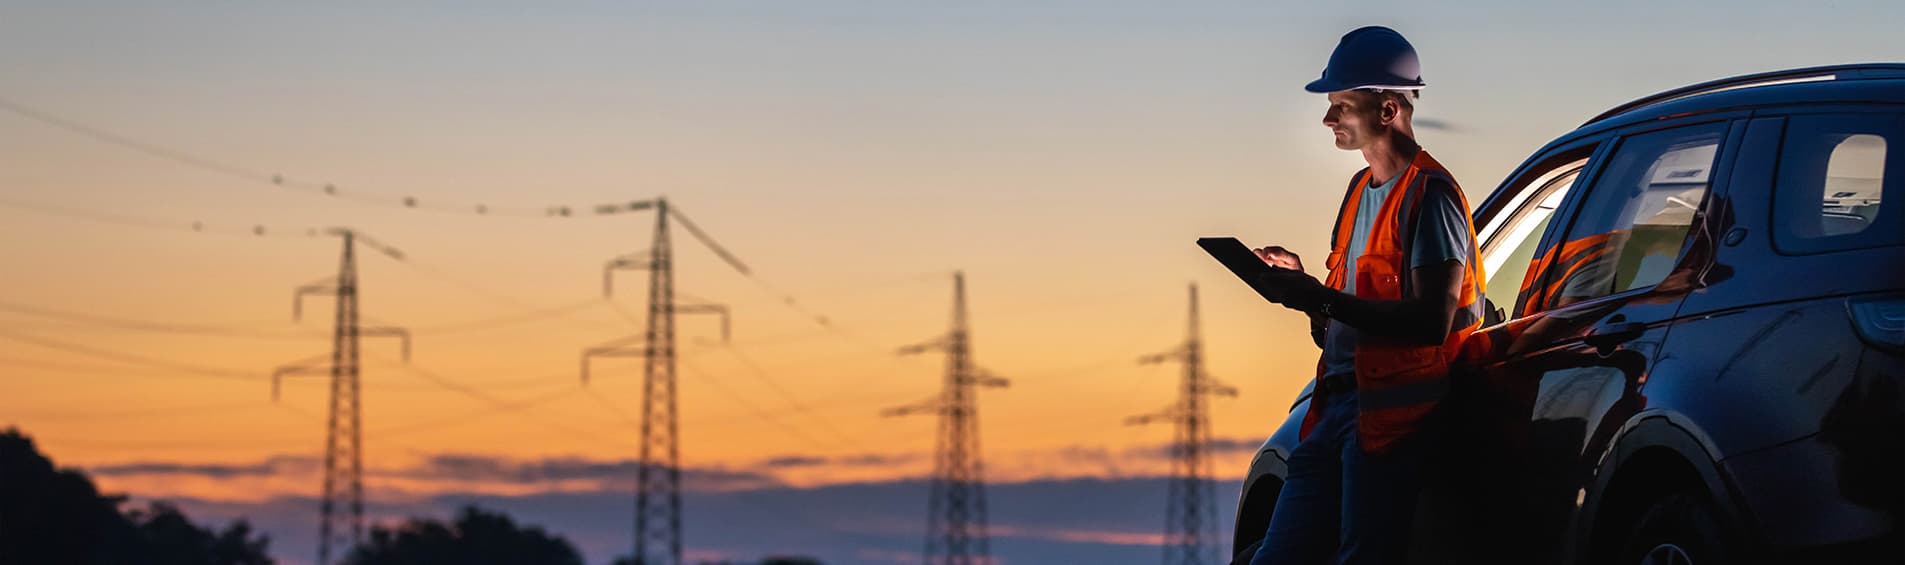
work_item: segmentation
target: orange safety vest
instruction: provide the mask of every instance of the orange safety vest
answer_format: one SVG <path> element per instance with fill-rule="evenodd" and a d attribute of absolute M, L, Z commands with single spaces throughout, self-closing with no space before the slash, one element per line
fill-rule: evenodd
<path fill-rule="evenodd" d="M 1472 221 L 1465 221 L 1471 244 L 1452 330 L 1441 345 L 1414 345 L 1366 332 L 1360 333 L 1355 355 L 1355 378 L 1359 402 L 1358 437 L 1364 452 L 1381 453 L 1417 429 L 1448 391 L 1449 370 L 1465 339 L 1481 325 L 1484 314 L 1483 274 Z M 1414 294 L 1409 281 L 1408 256 L 1421 195 L 1429 188 L 1431 179 L 1439 179 L 1450 187 L 1466 212 L 1469 204 L 1451 174 L 1424 151 L 1419 151 L 1383 203 L 1355 265 L 1356 276 L 1355 295 L 1364 300 L 1397 301 Z M 1333 233 L 1326 285 L 1339 291 L 1346 287 L 1344 264 L 1358 206 L 1370 182 L 1367 168 L 1350 184 Z M 1300 437 L 1305 437 L 1321 417 L 1325 394 L 1319 390 L 1302 425 Z M 1324 365 L 1319 357 L 1316 377 L 1323 377 Z"/>

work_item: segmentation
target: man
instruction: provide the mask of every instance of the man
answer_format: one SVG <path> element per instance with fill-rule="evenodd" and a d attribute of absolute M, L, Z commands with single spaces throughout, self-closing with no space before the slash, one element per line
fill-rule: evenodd
<path fill-rule="evenodd" d="M 1252 564 L 1391 564 L 1404 562 L 1415 505 L 1434 437 L 1435 409 L 1446 391 L 1449 366 L 1467 335 L 1479 326 L 1483 316 L 1482 276 L 1467 202 L 1452 176 L 1416 143 L 1411 121 L 1414 99 L 1423 86 L 1414 49 L 1399 33 L 1384 27 L 1364 27 L 1343 36 L 1321 78 L 1305 86 L 1308 91 L 1327 94 L 1330 104 L 1322 122 L 1333 131 L 1338 149 L 1360 151 L 1369 166 L 1352 177 L 1332 235 L 1326 282 L 1305 274 L 1299 257 L 1278 246 L 1256 250 L 1268 262 L 1281 268 L 1256 282 L 1282 305 L 1308 314 L 1322 352 L 1313 399 L 1270 525 Z"/>

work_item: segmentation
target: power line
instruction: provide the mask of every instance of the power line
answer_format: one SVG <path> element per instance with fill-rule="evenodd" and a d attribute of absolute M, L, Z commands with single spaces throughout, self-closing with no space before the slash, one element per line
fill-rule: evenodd
<path fill-rule="evenodd" d="M 565 317 L 592 307 L 600 306 L 604 301 L 598 298 L 591 298 L 586 300 L 572 303 L 547 307 L 490 317 L 422 325 L 410 325 L 414 334 L 447 335 L 483 331 L 519 325 L 551 319 Z"/>
<path fill-rule="evenodd" d="M 242 371 L 172 362 L 139 355 L 107 350 L 38 336 L 27 335 L 0 329 L 0 337 L 51 349 L 132 364 L 159 368 L 180 373 L 209 378 L 250 381 L 267 380 L 265 376 L 251 371 Z"/>
<path fill-rule="evenodd" d="M 256 237 L 314 237 L 326 235 L 332 230 L 319 228 L 275 228 L 265 224 L 233 225 L 213 225 L 199 221 L 185 222 L 74 209 L 0 198 L 0 207 L 7 207 L 124 226 L 184 232 Z M 492 291 L 449 274 L 445 270 L 408 256 L 402 263 L 420 272 L 523 312 L 488 318 L 445 323 L 426 327 L 428 331 L 436 333 L 458 333 L 496 328 L 574 314 L 601 301 L 597 299 L 545 308 L 530 306 L 527 302 Z M 17 304 L 0 304 L 0 309 L 49 317 L 66 317 L 78 321 L 125 329 L 249 337 L 277 337 L 258 332 L 229 327 L 197 326 L 141 321 L 56 311 Z M 286 333 L 283 337 L 320 336 L 319 332 Z"/>
<path fill-rule="evenodd" d="M 422 378 L 437 388 L 460 393 L 483 402 L 490 407 L 451 416 L 426 420 L 364 431 L 367 436 L 380 441 L 397 436 L 467 424 L 487 415 L 514 414 L 527 420 L 568 433 L 577 438 L 596 442 L 622 450 L 626 445 L 605 438 L 591 431 L 565 426 L 537 418 L 526 417 L 519 412 L 571 396 L 578 391 L 574 387 L 520 400 L 511 400 L 493 396 L 434 372 L 406 363 L 398 366 Z M 323 415 L 304 413 L 307 418 L 323 422 Z M 560 377 L 573 376 L 565 371 Z M 288 405 L 278 405 L 290 409 Z"/>
<path fill-rule="evenodd" d="M 453 391 L 489 404 L 494 408 L 505 412 L 520 410 L 513 402 L 493 396 L 483 391 L 412 364 L 403 364 L 398 367 L 429 382 L 436 384 L 445 389 Z M 595 432 L 572 427 L 548 420 L 525 417 L 529 420 L 543 426 L 568 434 L 573 437 L 584 438 L 625 449 L 632 445 L 603 437 Z"/>
<path fill-rule="evenodd" d="M 790 392 L 776 381 L 757 363 L 734 346 L 734 342 L 729 341 L 719 346 L 741 361 L 755 377 L 767 384 L 794 411 L 803 413 L 824 427 L 844 444 L 854 444 L 854 440 L 814 414 L 805 406 L 793 398 Z M 765 410 L 746 400 L 736 391 L 725 384 L 690 366 L 691 370 L 736 402 L 743 405 L 748 413 L 764 421 L 778 425 L 785 431 L 817 446 L 823 446 L 821 441 L 785 425 L 775 412 Z M 614 311 L 632 325 L 643 325 L 642 321 L 620 303 L 610 300 L 610 304 Z M 842 335 L 838 328 L 829 326 L 827 332 Z"/>
<path fill-rule="evenodd" d="M 591 387 L 581 387 L 581 390 L 586 391 L 589 397 L 623 423 L 628 425 L 630 429 L 639 430 L 641 426 L 640 420 L 615 404 Z"/>
<path fill-rule="evenodd" d="M 662 214 L 673 216 L 682 227 L 705 244 L 718 256 L 735 267 L 783 305 L 822 326 L 835 330 L 843 337 L 854 338 L 834 325 L 830 317 L 802 305 L 795 296 L 756 276 L 677 209 L 657 205 L 661 200 L 641 199 L 579 207 L 563 205 L 522 208 L 497 207 L 484 204 L 445 204 L 424 201 L 414 196 L 394 197 L 342 189 L 335 183 L 291 177 L 202 156 L 190 151 L 142 140 L 1 97 L 0 109 L 28 119 L 59 128 L 91 139 L 183 165 L 250 182 L 377 205 L 460 214 L 539 217 L 607 216 L 659 208 Z M 200 222 L 182 223 L 158 221 L 94 211 L 62 209 L 52 206 L 14 201 L 0 201 L 4 205 L 91 220 L 153 228 L 254 235 L 276 235 L 281 232 L 260 224 L 240 229 L 215 228 Z M 320 229 L 304 228 L 284 232 L 308 236 L 320 235 Z"/>
<path fill-rule="evenodd" d="M 221 403 L 200 404 L 101 411 L 79 411 L 63 410 L 55 412 L 12 412 L 11 417 L 37 421 L 79 421 L 120 420 L 189 415 L 258 409 L 268 406 L 257 402 L 245 402 L 239 403 L 227 402 Z"/>
<path fill-rule="evenodd" d="M 164 450 L 193 449 L 228 451 L 259 449 L 277 447 L 289 443 L 308 441 L 310 437 L 282 437 L 240 442 L 235 442 L 228 440 L 132 440 L 47 436 L 36 434 L 35 441 L 64 443 L 82 447 L 107 448 L 116 450 L 137 449 L 160 449 Z"/>
<path fill-rule="evenodd" d="M 836 387 L 833 392 L 811 399 L 803 404 L 808 407 L 832 405 L 847 401 L 878 397 L 877 404 L 886 404 L 899 399 L 898 395 L 870 393 L 863 386 L 879 380 L 890 380 L 895 367 L 913 358 L 893 356 L 890 363 L 865 372 L 844 384 Z M 683 424 L 698 427 L 705 427 L 716 424 L 734 421 L 734 414 L 722 414 L 685 422 Z M 792 406 L 784 410 L 769 412 L 775 416 L 796 411 Z M 779 421 L 769 421 L 777 425 Z M 912 393 L 903 393 L 909 397 Z"/>
<path fill-rule="evenodd" d="M 114 225 L 171 231 L 236 236 L 308 238 L 326 235 L 327 228 L 274 226 L 262 223 L 244 224 L 211 224 L 196 220 L 188 222 L 72 208 L 0 198 L 0 206 Z M 549 308 L 545 310 L 531 306 L 525 301 L 496 292 L 451 275 L 441 269 L 411 257 L 402 263 L 423 273 L 510 307 L 529 311 L 522 314 L 501 316 L 499 320 L 480 320 L 446 325 L 471 324 L 472 328 L 453 327 L 435 330 L 455 332 L 489 329 L 483 322 L 494 322 L 498 325 L 510 325 L 502 321 L 524 322 L 571 314 L 583 309 L 593 301 Z M 831 334 L 868 345 L 836 324 L 832 318 L 802 305 L 794 295 L 782 291 L 749 272 L 744 273 L 780 304 L 810 319 L 826 330 L 807 335 Z M 920 280 L 926 275 L 911 275 L 876 286 L 888 286 L 894 283 Z M 633 323 L 641 324 L 624 310 L 622 315 Z"/>
<path fill-rule="evenodd" d="M 469 412 L 453 416 L 403 424 L 375 430 L 367 430 L 366 434 L 378 440 L 430 430 L 445 428 L 470 423 L 484 416 L 499 414 L 511 414 L 573 395 L 577 390 L 572 387 L 566 387 L 561 390 L 518 401 L 502 401 L 482 410 Z"/>
<path fill-rule="evenodd" d="M 266 331 L 234 325 L 199 325 L 177 324 L 104 316 L 44 308 L 23 304 L 0 301 L 0 311 L 22 314 L 73 323 L 120 329 L 160 333 L 257 338 L 299 338 L 320 337 L 326 334 L 314 330 Z"/>
<path fill-rule="evenodd" d="M 18 368 L 51 371 L 67 374 L 103 378 L 133 377 L 144 378 L 209 378 L 203 374 L 165 367 L 142 367 L 129 370 L 125 367 L 78 364 L 0 357 L 0 367 Z M 566 371 L 558 374 L 529 377 L 495 379 L 469 383 L 490 390 L 514 390 L 544 388 L 552 386 L 567 386 L 572 373 Z M 425 384 L 408 384 L 372 381 L 363 383 L 363 388 L 375 390 L 441 390 L 441 387 Z M 208 377 L 226 380 L 242 377 L 264 378 L 259 375 L 251 375 L 237 370 L 231 377 L 222 376 Z"/>
<path fill-rule="evenodd" d="M 683 359 L 681 365 L 698 378 L 712 385 L 731 401 L 740 405 L 753 416 L 767 422 L 777 425 L 775 429 L 801 440 L 817 448 L 826 449 L 837 447 L 825 443 L 797 428 L 787 425 L 776 415 L 751 402 L 725 383 L 700 370 L 692 364 Z"/>
<path fill-rule="evenodd" d="M 160 159 L 240 180 L 318 195 L 382 206 L 447 213 L 488 216 L 550 217 L 564 218 L 588 215 L 612 215 L 635 210 L 640 201 L 597 205 L 588 207 L 552 206 L 529 208 L 492 206 L 480 203 L 463 204 L 426 201 L 413 196 L 393 197 L 340 188 L 336 183 L 290 177 L 280 173 L 264 171 L 201 156 L 188 151 L 145 141 L 38 109 L 0 97 L 0 109 L 28 119 L 52 126 L 101 142 L 127 149 Z"/>
<path fill-rule="evenodd" d="M 448 271 L 434 265 L 426 260 L 411 259 L 403 263 L 421 273 L 480 296 L 493 303 L 522 312 L 522 316 L 538 318 L 560 316 L 569 317 L 587 306 L 600 302 L 606 302 L 606 298 L 593 298 L 587 301 L 550 308 L 544 308 L 523 300 L 488 288 L 480 284 L 452 275 Z"/>
<path fill-rule="evenodd" d="M 852 447 L 859 448 L 855 441 L 795 398 L 789 391 L 775 380 L 756 362 L 739 348 L 730 346 L 723 348 L 736 358 L 749 372 L 775 392 L 786 404 L 807 417 L 813 422 L 817 423 L 830 434 Z"/>
<path fill-rule="evenodd" d="M 71 208 L 0 197 L 0 207 L 4 207 L 105 224 L 149 229 L 233 236 L 268 237 L 289 237 L 304 238 L 322 235 L 322 230 L 314 227 L 275 227 L 265 224 L 215 224 L 197 220 L 186 222 L 118 214 L 110 212 Z"/>
<path fill-rule="evenodd" d="M 34 316 L 69 323 L 99 327 L 168 334 L 227 337 L 282 339 L 301 339 L 327 336 L 326 332 L 304 329 L 272 331 L 237 325 L 214 325 L 180 324 L 104 316 L 43 308 L 22 304 L 0 301 L 0 311 Z M 482 331 L 514 326 L 568 315 L 601 304 L 602 300 L 593 298 L 584 301 L 504 315 L 419 326 L 412 332 L 445 335 Z"/>
<path fill-rule="evenodd" d="M 311 227 L 274 227 L 267 224 L 211 224 L 201 221 L 190 222 L 124 215 L 107 212 L 78 209 L 0 198 L 0 207 L 7 207 L 115 225 L 172 231 L 240 236 L 273 237 L 314 237 L 327 235 L 328 229 Z M 593 301 L 542 309 L 530 305 L 525 301 L 499 293 L 451 275 L 442 269 L 408 257 L 402 264 L 496 302 L 526 312 L 489 319 L 450 323 L 430 331 L 449 333 L 480 330 L 572 314 L 586 308 Z M 832 334 L 868 348 L 878 349 L 835 323 L 832 318 L 802 305 L 796 297 L 755 276 L 749 271 L 742 272 L 778 303 L 808 318 L 825 330 L 800 336 Z M 927 275 L 911 275 L 873 285 L 877 287 L 921 280 Z M 619 314 L 638 327 L 642 323 L 624 309 Z M 628 206 L 646 205 L 636 203 Z"/>
<path fill-rule="evenodd" d="M 521 377 L 509 377 L 464 381 L 467 385 L 487 391 L 536 389 L 560 386 L 571 386 L 572 372 L 565 372 Z M 394 383 L 376 383 L 377 388 L 384 388 L 404 390 L 441 390 L 442 387 L 425 383 L 406 386 L 398 386 Z"/>

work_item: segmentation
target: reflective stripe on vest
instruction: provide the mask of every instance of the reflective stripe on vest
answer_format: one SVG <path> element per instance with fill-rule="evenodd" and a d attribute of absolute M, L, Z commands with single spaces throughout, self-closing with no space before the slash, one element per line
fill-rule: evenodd
<path fill-rule="evenodd" d="M 1358 430 L 1360 444 L 1366 452 L 1381 453 L 1416 430 L 1448 391 L 1448 371 L 1466 337 L 1480 327 L 1484 314 L 1483 276 L 1472 221 L 1464 221 L 1470 240 L 1456 312 L 1450 332 L 1441 345 L 1419 346 L 1361 331 L 1354 359 L 1359 409 Z M 1452 189 L 1468 220 L 1468 203 L 1452 176 L 1425 151 L 1419 151 L 1382 204 L 1355 265 L 1355 296 L 1366 300 L 1397 301 L 1415 295 L 1407 267 L 1419 202 L 1434 178 Z M 1371 179 L 1366 168 L 1349 186 L 1333 235 L 1326 284 L 1340 291 L 1346 287 L 1348 247 L 1358 207 Z M 1321 417 L 1324 393 L 1318 392 L 1299 434 L 1304 437 Z M 1322 359 L 1318 360 L 1317 377 L 1324 376 Z"/>

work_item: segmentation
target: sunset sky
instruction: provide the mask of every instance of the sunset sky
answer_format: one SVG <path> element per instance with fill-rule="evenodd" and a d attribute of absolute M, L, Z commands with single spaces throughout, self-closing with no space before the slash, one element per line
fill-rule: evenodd
<path fill-rule="evenodd" d="M 415 330 L 414 358 L 406 368 L 394 343 L 367 338 L 363 396 L 369 490 L 378 519 L 444 511 L 450 501 L 488 500 L 573 537 L 596 563 L 626 552 L 640 382 L 637 364 L 606 362 L 587 389 L 575 373 L 581 348 L 641 331 L 644 273 L 622 272 L 614 301 L 600 299 L 602 263 L 649 245 L 653 214 L 544 218 L 423 211 L 325 196 L 212 170 L 229 166 L 387 201 L 518 209 L 622 203 L 664 195 L 754 271 L 745 277 L 677 231 L 678 291 L 733 307 L 733 344 L 721 346 L 713 319 L 682 317 L 681 436 L 691 495 L 687 539 L 692 555 L 752 559 L 779 548 L 802 549 L 837 564 L 904 561 L 918 546 L 934 437 L 931 418 L 880 418 L 879 410 L 935 394 L 943 358 L 894 356 L 893 350 L 946 332 L 954 269 L 967 275 L 977 362 L 1013 383 L 981 394 L 982 433 L 1005 563 L 1154 561 L 1168 426 L 1126 427 L 1121 419 L 1170 404 L 1178 368 L 1134 362 L 1184 339 L 1187 284 L 1201 285 L 1209 373 L 1242 390 L 1212 406 L 1224 519 L 1254 446 L 1272 431 L 1311 372 L 1316 351 L 1299 316 L 1264 303 L 1191 244 L 1205 234 L 1294 248 L 1318 274 L 1335 203 L 1360 157 L 1332 148 L 1319 95 L 1304 93 L 1343 31 L 1371 23 L 1394 26 L 1418 46 L 1428 87 L 1418 106 L 1421 138 L 1478 202 L 1521 158 L 1605 108 L 1659 90 L 1739 73 L 1824 64 L 1905 59 L 1901 2 L 1731 3 L 1724 11 L 1676 2 L 1520 3 L 1177 3 L 1098 1 L 940 3 L 829 1 L 481 3 L 10 2 L 0 9 L 0 422 L 20 427 L 59 463 L 89 470 L 111 491 L 176 500 L 219 520 L 244 514 L 267 526 L 280 560 L 310 562 L 326 394 L 322 378 L 294 378 L 274 405 L 268 375 L 275 366 L 329 351 L 329 299 L 311 299 L 304 323 L 291 322 L 292 288 L 336 273 L 338 239 L 296 236 L 308 227 L 349 226 L 405 252 L 403 262 L 362 250 L 359 261 L 365 319 Z M 831 534 L 736 540 L 731 531 L 761 505 L 826 513 Z M 1125 510 L 1031 506 L 1097 484 Z M 103 134 L 174 153 L 173 159 L 100 139 Z"/>

